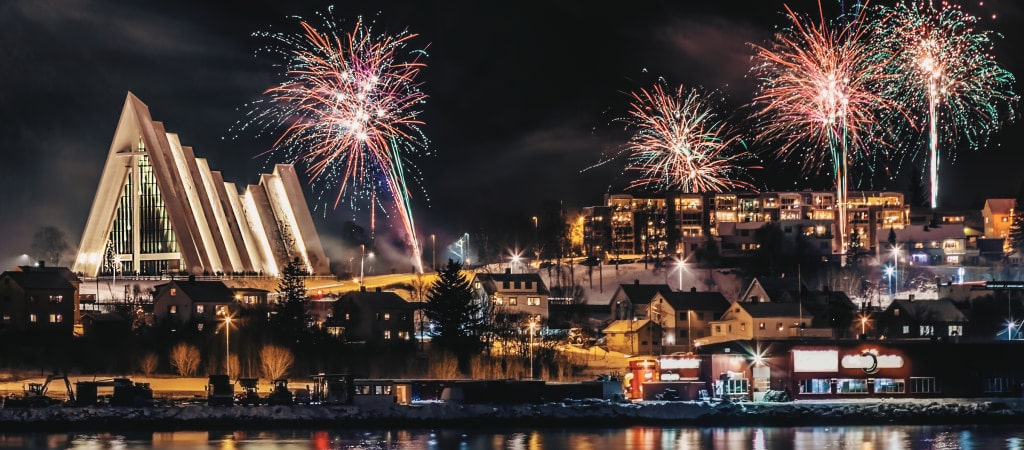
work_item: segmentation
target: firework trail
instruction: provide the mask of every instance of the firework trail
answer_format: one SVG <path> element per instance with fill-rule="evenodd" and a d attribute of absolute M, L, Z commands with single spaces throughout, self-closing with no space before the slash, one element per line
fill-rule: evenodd
<path fill-rule="evenodd" d="M 848 166 L 852 163 L 868 161 L 873 145 L 883 145 L 872 140 L 881 113 L 894 105 L 876 93 L 879 85 L 886 82 L 886 61 L 866 44 L 862 25 L 863 14 L 859 14 L 841 26 L 831 27 L 821 15 L 817 23 L 793 12 L 787 5 L 786 10 L 791 26 L 779 32 L 766 47 L 755 45 L 754 66 L 752 70 L 760 83 L 753 102 L 758 141 L 777 146 L 776 155 L 783 160 L 798 158 L 805 173 L 820 173 L 830 166 L 836 185 L 839 226 L 837 253 L 845 253 Z"/>
<path fill-rule="evenodd" d="M 738 164 L 752 155 L 744 150 L 733 152 L 734 148 L 743 147 L 743 141 L 715 114 L 711 98 L 696 90 L 686 90 L 682 85 L 674 92 L 667 92 L 661 84 L 655 84 L 652 89 L 642 89 L 632 93 L 629 115 L 622 119 L 634 132 L 625 150 L 628 155 L 627 170 L 640 171 L 641 175 L 630 183 L 629 189 L 651 186 L 666 190 L 679 190 L 690 193 L 719 192 L 730 189 L 754 189 L 751 184 L 734 178 L 746 169 Z"/>
<path fill-rule="evenodd" d="M 407 234 L 417 270 L 422 273 L 422 263 L 410 201 L 410 192 L 406 179 L 409 153 L 426 152 L 427 141 L 420 129 L 419 108 L 426 98 L 416 79 L 424 64 L 419 59 L 426 54 L 421 50 L 406 51 L 416 34 L 376 35 L 360 19 L 351 31 L 339 30 L 329 11 L 320 30 L 306 21 L 300 21 L 303 32 L 299 34 L 275 33 L 256 33 L 276 43 L 264 49 L 284 59 L 284 81 L 266 90 L 263 99 L 254 103 L 241 128 L 256 128 L 264 130 L 285 129 L 267 153 L 281 153 L 291 162 L 304 164 L 311 183 L 322 195 L 333 192 L 335 209 L 344 197 L 354 207 L 370 198 L 391 198 Z"/>
<path fill-rule="evenodd" d="M 886 85 L 884 95 L 903 105 L 909 115 L 895 115 L 892 122 L 896 128 L 916 128 L 923 120 L 928 122 L 928 152 L 931 208 L 937 208 L 939 185 L 939 144 L 944 143 L 950 156 L 958 141 L 963 141 L 972 149 L 978 149 L 1000 125 L 1000 117 L 1005 114 L 1011 117 L 1016 96 L 1012 91 L 1013 75 L 999 65 L 991 54 L 991 33 L 978 30 L 979 19 L 946 2 L 937 7 L 930 2 L 902 1 L 891 7 L 880 6 L 873 9 L 877 17 L 872 26 L 872 41 L 878 51 L 891 57 L 890 72 L 896 76 L 894 82 Z M 916 145 L 921 133 L 904 133 L 914 138 L 904 145 Z"/>

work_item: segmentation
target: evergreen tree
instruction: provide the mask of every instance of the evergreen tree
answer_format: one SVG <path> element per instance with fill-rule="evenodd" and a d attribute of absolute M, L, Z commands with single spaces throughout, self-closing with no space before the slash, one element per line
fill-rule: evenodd
<path fill-rule="evenodd" d="M 424 309 L 426 316 L 433 324 L 432 341 L 440 347 L 454 353 L 458 359 L 460 372 L 468 373 L 470 356 L 481 351 L 483 347 L 481 337 L 483 330 L 483 321 L 481 306 L 473 301 L 473 294 L 470 283 L 462 270 L 462 264 L 449 259 L 447 266 L 438 270 L 438 278 L 431 286 L 426 296 L 427 300 Z"/>
<path fill-rule="evenodd" d="M 283 268 L 277 291 L 279 296 L 272 322 L 274 329 L 281 341 L 291 344 L 300 341 L 305 332 L 305 311 L 306 287 L 303 277 L 306 273 L 297 257 Z"/>
<path fill-rule="evenodd" d="M 907 200 L 911 206 L 916 206 L 920 207 L 927 206 L 929 203 L 928 193 L 925 189 L 925 185 L 922 176 L 921 170 L 916 165 L 912 167 L 910 175 L 910 183 L 908 191 L 909 198 Z"/>
<path fill-rule="evenodd" d="M 1016 195 L 1015 202 L 1011 219 L 1011 224 L 1008 232 L 1007 241 L 1007 245 L 1009 252 L 1024 250 L 1024 183 L 1022 183 Z"/>

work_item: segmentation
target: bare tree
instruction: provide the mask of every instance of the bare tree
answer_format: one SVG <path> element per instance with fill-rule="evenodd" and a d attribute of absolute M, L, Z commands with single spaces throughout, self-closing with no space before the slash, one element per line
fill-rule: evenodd
<path fill-rule="evenodd" d="M 31 246 L 31 250 L 35 258 L 40 259 L 53 266 L 58 266 L 63 258 L 64 254 L 69 250 L 69 246 L 64 235 L 63 231 L 53 226 L 46 226 L 38 229 L 33 236 Z"/>
<path fill-rule="evenodd" d="M 273 345 L 265 345 L 260 352 L 263 376 L 272 380 L 284 377 L 288 372 L 294 362 L 294 357 L 291 351 L 286 348 Z"/>
<path fill-rule="evenodd" d="M 141 357 L 139 365 L 141 371 L 144 375 L 149 376 L 153 374 L 158 367 L 159 360 L 156 354 L 151 352 L 147 352 Z"/>
<path fill-rule="evenodd" d="M 194 376 L 199 365 L 200 361 L 200 351 L 194 346 L 189 345 L 185 343 L 179 343 L 173 347 L 170 356 L 171 364 L 177 371 L 180 376 L 189 377 Z"/>

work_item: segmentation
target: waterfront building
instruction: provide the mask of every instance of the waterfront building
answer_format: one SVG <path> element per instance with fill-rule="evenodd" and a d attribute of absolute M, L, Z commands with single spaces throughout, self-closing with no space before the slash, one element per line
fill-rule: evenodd
<path fill-rule="evenodd" d="M 259 273 L 276 276 L 288 261 L 298 257 L 307 273 L 329 274 L 329 263 L 314 225 L 293 165 L 278 164 L 270 174 L 261 175 L 258 184 L 248 186 L 240 194 L 234 183 L 224 181 L 220 172 L 212 170 L 205 159 L 196 157 L 191 147 L 182 145 L 177 134 L 165 131 L 163 123 L 152 120 L 148 107 L 129 92 L 121 113 L 82 237 L 73 270 L 88 276 L 120 273 L 146 275 L 178 274 Z"/>
<path fill-rule="evenodd" d="M 72 337 L 75 320 L 77 288 L 57 271 L 25 271 L 17 270 L 0 273 L 0 332 L 23 332 L 58 335 Z"/>
<path fill-rule="evenodd" d="M 377 287 L 374 291 L 367 291 L 364 286 L 358 291 L 348 292 L 334 302 L 332 318 L 328 319 L 328 328 L 331 333 L 349 342 L 362 342 L 372 344 L 399 343 L 411 343 L 414 335 L 414 316 L 417 306 L 405 300 L 393 292 L 386 292 Z"/>

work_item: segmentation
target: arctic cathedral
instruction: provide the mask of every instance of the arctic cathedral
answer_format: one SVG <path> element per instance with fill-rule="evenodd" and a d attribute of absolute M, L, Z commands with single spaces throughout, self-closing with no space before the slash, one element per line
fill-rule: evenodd
<path fill-rule="evenodd" d="M 241 193 L 233 183 L 224 181 L 220 172 L 211 170 L 204 158 L 196 158 L 190 147 L 182 146 L 176 134 L 167 132 L 162 123 L 153 121 L 146 105 L 129 92 L 120 117 L 82 237 L 73 271 L 89 276 L 112 272 L 145 275 L 177 274 L 256 273 L 276 276 L 288 261 L 298 258 L 309 273 L 329 274 L 329 263 L 314 225 L 295 170 L 291 165 L 277 165 L 271 174 L 261 174 L 258 185 L 249 185 Z"/>

